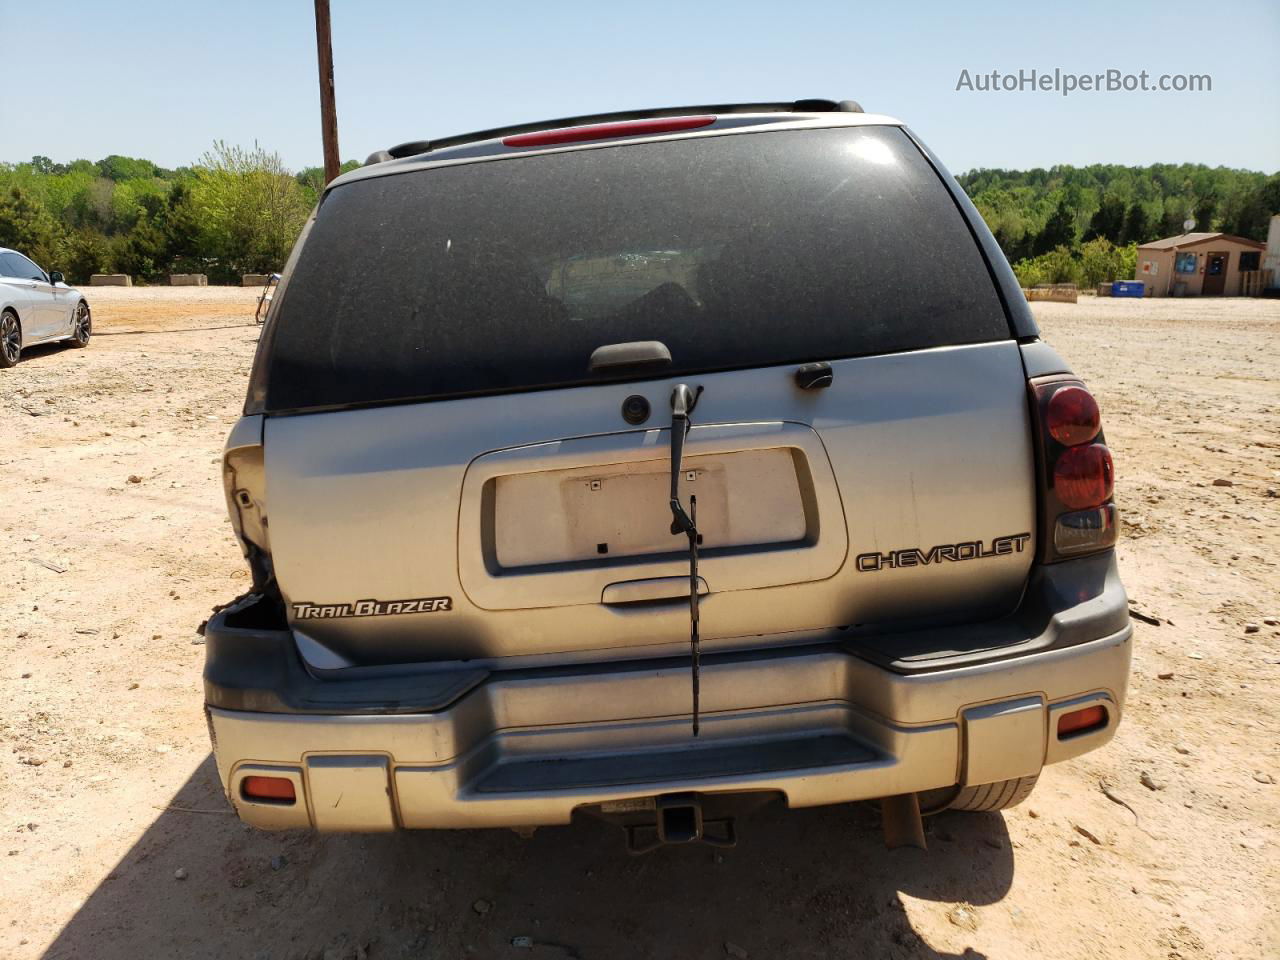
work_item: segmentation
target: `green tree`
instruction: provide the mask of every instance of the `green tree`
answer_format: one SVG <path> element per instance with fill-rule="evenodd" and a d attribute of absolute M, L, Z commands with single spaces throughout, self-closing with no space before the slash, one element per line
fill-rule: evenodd
<path fill-rule="evenodd" d="M 317 202 L 325 187 L 324 174 L 324 168 L 319 166 L 305 168 L 297 173 L 294 177 L 303 188 L 312 207 Z M 339 175 L 358 168 L 363 164 L 356 160 L 348 160 L 340 164 Z"/>
<path fill-rule="evenodd" d="M 1196 204 L 1192 218 L 1196 220 L 1195 231 L 1209 231 L 1213 229 L 1214 218 L 1217 211 L 1218 201 L 1215 195 L 1211 194 L 1201 198 Z"/>
<path fill-rule="evenodd" d="M 1057 206 L 1036 239 L 1034 250 L 1038 255 L 1063 247 L 1069 249 L 1075 242 L 1075 217 L 1065 197 L 1057 203 Z M 1066 281 L 1048 281 L 1052 282 L 1068 282 Z"/>
<path fill-rule="evenodd" d="M 203 254 L 200 215 L 193 198 L 192 184 L 185 180 L 178 180 L 171 186 L 164 213 L 164 227 L 170 267 L 176 272 L 200 273 L 205 271 L 205 265 L 202 258 Z"/>
<path fill-rule="evenodd" d="M 48 270 L 59 261 L 62 251 L 62 239 L 58 224 L 30 193 L 14 185 L 5 195 L 0 196 L 0 246 L 16 248 Z"/>
<path fill-rule="evenodd" d="M 69 235 L 66 245 L 65 272 L 71 283 L 87 283 L 91 274 L 109 271 L 110 252 L 107 238 L 101 233 L 90 228 L 80 228 Z"/>
<path fill-rule="evenodd" d="M 1140 204 L 1134 203 L 1129 208 L 1126 214 L 1122 236 L 1122 241 L 1126 244 L 1140 244 L 1156 238 L 1151 237 L 1146 211 Z"/>
<path fill-rule="evenodd" d="M 1064 245 L 1038 257 L 1021 260 L 1012 266 L 1021 286 L 1028 287 L 1040 284 L 1067 283 L 1082 283 L 1082 278 L 1080 266 L 1068 247 Z"/>
<path fill-rule="evenodd" d="M 1098 238 L 1080 245 L 1080 284 L 1085 287 L 1093 287 L 1102 283 L 1133 278 L 1136 259 L 1136 245 L 1117 246 L 1104 238 Z"/>
<path fill-rule="evenodd" d="M 1102 237 L 1114 244 L 1121 242 L 1125 225 L 1125 203 L 1118 197 L 1112 195 L 1105 197 L 1090 221 L 1088 228 L 1082 239 L 1086 241 Z"/>
<path fill-rule="evenodd" d="M 1254 189 L 1239 196 L 1230 204 L 1221 224 L 1221 228 L 1224 232 L 1256 239 L 1265 239 L 1271 216 L 1280 214 L 1280 174 L 1276 174 Z"/>
<path fill-rule="evenodd" d="M 1245 170 L 1190 164 L 1154 164 L 1143 168 L 1101 164 L 1084 167 L 1059 166 L 1025 171 L 974 170 L 957 178 L 1004 244 L 1011 259 L 1029 259 L 1029 253 L 1051 253 L 1050 243 L 1065 235 L 1038 240 L 1063 200 L 1072 212 L 1077 229 L 1083 227 L 1086 240 L 1102 236 L 1115 242 L 1146 241 L 1183 232 L 1182 222 L 1190 215 L 1196 218 L 1200 229 L 1228 230 L 1256 240 L 1265 239 L 1267 220 L 1274 207 L 1257 197 L 1274 175 Z M 1125 228 L 1118 238 L 1093 217 L 1107 218 L 1115 212 L 1101 209 L 1111 200 L 1125 204 Z M 1019 239 L 1029 234 L 1035 240 L 1030 251 L 1019 244 Z M 1143 211 L 1140 219 L 1132 216 L 1135 206 Z M 1021 231 L 1013 226 L 1020 219 L 1025 226 Z M 1003 202 L 991 203 L 991 198 L 1003 198 Z"/>
<path fill-rule="evenodd" d="M 252 150 L 229 146 L 219 140 L 195 169 L 194 203 L 199 213 L 204 250 L 215 262 L 211 269 L 221 279 L 230 281 L 245 272 L 268 272 L 280 269 L 310 210 L 301 185 L 285 170 L 278 154 L 267 152 L 256 144 Z"/>
<path fill-rule="evenodd" d="M 98 171 L 102 177 L 118 182 L 128 180 L 149 178 L 157 176 L 159 170 L 153 162 L 143 159 L 131 158 L 118 155 L 111 155 L 99 161 L 97 165 Z"/>
<path fill-rule="evenodd" d="M 1188 219 L 1195 220 L 1192 207 L 1195 200 L 1184 195 L 1174 195 L 1165 197 L 1163 205 L 1162 215 L 1157 223 L 1153 223 L 1152 227 L 1156 237 L 1163 237 L 1181 235 L 1187 231 L 1183 223 Z M 1197 229 L 1193 223 L 1192 230 Z"/>

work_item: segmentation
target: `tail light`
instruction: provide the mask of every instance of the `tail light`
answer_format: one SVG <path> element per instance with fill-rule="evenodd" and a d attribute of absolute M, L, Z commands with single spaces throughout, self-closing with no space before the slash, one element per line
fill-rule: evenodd
<path fill-rule="evenodd" d="M 1094 398 L 1084 386 L 1068 384 L 1052 391 L 1045 408 L 1045 421 L 1049 435 L 1058 442 L 1069 447 L 1091 442 L 1101 430 L 1100 410 Z"/>
<path fill-rule="evenodd" d="M 1059 457 L 1054 467 L 1053 484 L 1059 498 L 1065 506 L 1072 508 L 1086 508 L 1100 505 L 1110 500 L 1113 493 L 1113 466 L 1109 449 L 1100 443 L 1089 443 L 1088 445 L 1069 447 Z"/>
<path fill-rule="evenodd" d="M 1040 497 L 1040 562 L 1052 562 L 1110 549 L 1115 544 L 1118 534 L 1116 509 L 1113 502 L 1114 470 L 1111 453 L 1105 444 L 1098 405 L 1083 383 L 1071 377 L 1057 376 L 1034 379 L 1030 384 L 1035 421 Z"/>

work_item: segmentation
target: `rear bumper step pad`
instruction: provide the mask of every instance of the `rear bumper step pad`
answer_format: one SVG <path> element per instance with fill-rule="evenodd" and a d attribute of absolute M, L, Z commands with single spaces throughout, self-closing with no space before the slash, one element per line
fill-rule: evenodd
<path fill-rule="evenodd" d="M 599 756 L 521 759 L 499 764 L 477 780 L 473 788 L 479 793 L 501 793 L 609 787 L 615 785 L 647 783 L 671 779 L 705 781 L 720 776 L 750 776 L 780 774 L 790 770 L 864 764 L 883 759 L 876 752 L 848 736 L 837 734 L 821 734 L 811 737 L 760 742 L 731 743 L 694 749 L 678 744 L 660 750 Z"/>

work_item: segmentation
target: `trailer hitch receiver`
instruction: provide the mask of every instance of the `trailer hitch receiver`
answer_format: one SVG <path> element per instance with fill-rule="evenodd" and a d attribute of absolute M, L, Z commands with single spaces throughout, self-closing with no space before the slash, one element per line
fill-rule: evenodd
<path fill-rule="evenodd" d="M 664 794 L 655 799 L 656 822 L 626 825 L 628 851 L 633 854 L 643 854 L 668 844 L 685 844 L 700 842 L 719 847 L 732 847 L 736 845 L 736 831 L 733 817 L 704 819 L 701 797 L 696 793 Z"/>

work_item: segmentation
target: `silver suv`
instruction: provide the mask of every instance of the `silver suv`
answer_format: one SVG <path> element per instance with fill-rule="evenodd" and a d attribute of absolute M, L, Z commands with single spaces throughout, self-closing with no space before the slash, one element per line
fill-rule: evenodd
<path fill-rule="evenodd" d="M 920 839 L 920 811 L 1003 809 L 1027 797 L 1042 767 L 1106 744 L 1121 719 L 1132 633 L 1116 567 L 1112 467 L 1093 397 L 1040 335 L 1006 259 L 956 182 L 906 127 L 846 101 L 654 110 L 550 122 L 392 148 L 331 184 L 294 250 L 263 330 L 243 415 L 226 444 L 224 477 L 231 519 L 252 572 L 254 588 L 207 623 L 206 703 L 220 777 L 239 815 L 254 826 L 332 831 L 545 825 L 590 812 L 620 820 L 637 850 L 662 842 L 731 839 L 734 804 L 775 797 L 794 807 L 881 799 L 891 843 Z"/>

